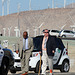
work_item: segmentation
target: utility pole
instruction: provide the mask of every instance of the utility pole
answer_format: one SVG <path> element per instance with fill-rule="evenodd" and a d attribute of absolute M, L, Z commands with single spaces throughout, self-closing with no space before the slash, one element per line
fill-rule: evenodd
<path fill-rule="evenodd" d="M 73 0 L 72 1 L 72 9 L 73 7 Z"/>
<path fill-rule="evenodd" d="M 36 37 L 37 33 L 37 29 L 35 27 L 34 32 L 34 37 Z"/>
<path fill-rule="evenodd" d="M 9 5 L 10 1 L 11 0 L 7 0 L 7 16 L 9 13 L 9 8 L 10 6 L 9 7 L 10 3 Z"/>
<path fill-rule="evenodd" d="M 48 3 L 48 8 L 49 10 L 50 6 Z"/>
<path fill-rule="evenodd" d="M 28 37 L 29 35 L 29 27 L 26 31 L 28 32 Z"/>
<path fill-rule="evenodd" d="M 52 0 L 52 9 L 54 9 L 54 0 Z"/>
<path fill-rule="evenodd" d="M 29 2 L 29 10 L 31 10 L 31 0 Z"/>
<path fill-rule="evenodd" d="M 66 6 L 66 0 L 64 0 L 64 9 Z"/>
<path fill-rule="evenodd" d="M 19 34 L 19 38 L 20 36 L 20 25 L 19 21 L 20 9 L 20 2 L 18 5 L 18 24 Z"/>
<path fill-rule="evenodd" d="M 4 32 L 4 37 L 6 33 L 6 28 L 3 28 Z"/>
<path fill-rule="evenodd" d="M 5 0 L 2 0 L 2 16 L 4 16 L 4 4 Z"/>
<path fill-rule="evenodd" d="M 43 25 L 44 23 L 45 22 L 41 23 L 41 24 L 38 28 L 39 32 L 39 36 L 41 34 L 40 29 Z"/>

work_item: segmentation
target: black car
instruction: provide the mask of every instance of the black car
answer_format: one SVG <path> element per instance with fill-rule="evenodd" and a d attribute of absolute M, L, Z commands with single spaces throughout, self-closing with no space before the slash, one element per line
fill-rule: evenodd
<path fill-rule="evenodd" d="M 8 73 L 8 71 L 10 68 L 11 67 L 14 65 L 14 60 L 12 51 L 9 49 L 3 48 L 2 50 L 4 51 L 4 55 L 1 62 L 0 71 L 0 75 L 7 75 Z"/>

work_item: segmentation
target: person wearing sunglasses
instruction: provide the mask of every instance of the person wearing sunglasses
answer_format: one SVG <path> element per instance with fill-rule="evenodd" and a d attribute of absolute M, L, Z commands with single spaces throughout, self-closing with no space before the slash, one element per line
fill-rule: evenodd
<path fill-rule="evenodd" d="M 42 58 L 42 71 L 41 75 L 46 75 L 47 61 L 48 63 L 50 72 L 49 75 L 53 75 L 53 58 L 55 51 L 56 48 L 55 37 L 54 37 L 49 34 L 50 30 L 46 29 L 43 30 L 44 36 L 41 37 L 40 42 L 40 48 L 39 46 L 40 52 L 39 53 L 41 54 Z"/>

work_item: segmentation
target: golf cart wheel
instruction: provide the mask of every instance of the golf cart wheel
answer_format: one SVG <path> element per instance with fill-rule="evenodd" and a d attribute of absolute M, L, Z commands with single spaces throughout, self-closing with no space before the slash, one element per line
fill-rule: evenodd
<path fill-rule="evenodd" d="M 62 72 L 69 72 L 70 66 L 68 61 L 64 61 L 60 70 Z"/>
<path fill-rule="evenodd" d="M 39 61 L 36 66 L 35 71 L 36 74 L 37 72 L 38 74 L 39 70 L 40 61 Z M 41 71 L 40 72 L 41 74 Z"/>
<path fill-rule="evenodd" d="M 3 75 L 7 75 L 8 71 L 9 62 L 7 58 L 3 58 L 2 64 L 1 67 L 1 74 Z"/>
<path fill-rule="evenodd" d="M 11 73 L 16 73 L 16 71 L 14 70 L 10 70 Z"/>

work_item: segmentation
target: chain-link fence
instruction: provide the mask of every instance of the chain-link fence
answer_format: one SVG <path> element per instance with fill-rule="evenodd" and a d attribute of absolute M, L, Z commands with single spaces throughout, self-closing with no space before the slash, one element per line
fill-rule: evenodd
<path fill-rule="evenodd" d="M 75 66 L 75 40 L 63 40 L 63 42 L 66 48 L 68 48 L 68 54 L 70 58 L 70 71 L 73 72 L 74 72 Z"/>

